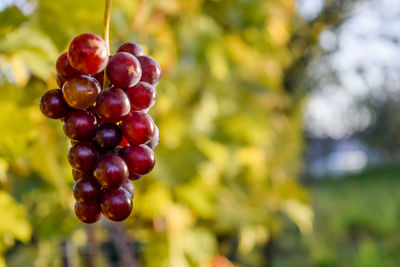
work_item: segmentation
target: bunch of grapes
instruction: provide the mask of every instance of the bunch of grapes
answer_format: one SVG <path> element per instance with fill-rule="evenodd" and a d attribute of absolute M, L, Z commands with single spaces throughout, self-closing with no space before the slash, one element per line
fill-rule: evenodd
<path fill-rule="evenodd" d="M 154 122 L 147 112 L 156 101 L 156 92 L 154 88 L 161 78 L 161 67 L 152 57 L 145 56 L 141 47 L 134 43 L 125 43 L 118 48 L 116 55 L 110 56 L 106 43 L 101 37 L 92 33 L 85 33 L 75 37 L 71 42 L 67 52 L 60 55 L 56 64 L 58 89 L 49 90 L 40 98 L 40 109 L 47 118 L 62 119 L 64 132 L 71 141 L 72 146 L 68 152 L 68 160 L 73 169 L 72 173 L 76 182 L 73 188 L 73 193 L 76 200 L 75 207 L 75 214 L 83 223 L 93 223 L 101 219 L 101 214 L 113 221 L 121 221 L 127 218 L 132 210 L 132 200 L 134 196 L 134 187 L 131 181 L 139 179 L 152 170 L 155 163 L 153 150 L 159 143 L 159 132 Z M 101 90 L 106 82 L 105 90 Z"/>

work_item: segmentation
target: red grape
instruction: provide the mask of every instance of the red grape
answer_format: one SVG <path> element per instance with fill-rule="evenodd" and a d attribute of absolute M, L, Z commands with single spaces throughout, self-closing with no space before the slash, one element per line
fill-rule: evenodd
<path fill-rule="evenodd" d="M 117 52 L 126 52 L 136 57 L 145 55 L 144 54 L 143 49 L 137 44 L 132 42 L 128 42 L 123 44 L 118 48 Z"/>
<path fill-rule="evenodd" d="M 92 171 L 90 170 L 81 170 L 73 168 L 72 170 L 72 174 L 75 181 L 77 181 L 82 178 L 84 177 L 91 176 L 92 176 Z"/>
<path fill-rule="evenodd" d="M 124 137 L 128 140 L 130 144 L 136 145 L 143 144 L 149 141 L 152 137 L 154 133 L 155 126 L 153 121 L 149 115 L 145 113 L 133 111 L 128 114 L 127 116 L 123 117 L 121 127 Z"/>
<path fill-rule="evenodd" d="M 125 162 L 121 157 L 115 154 L 106 154 L 98 159 L 96 163 L 94 171 L 94 175 L 96 179 L 101 186 L 106 189 L 114 189 L 118 188 L 129 175 L 129 171 Z"/>
<path fill-rule="evenodd" d="M 138 180 L 144 176 L 145 175 L 137 175 L 133 174 L 129 176 L 129 180 L 135 181 Z"/>
<path fill-rule="evenodd" d="M 154 149 L 158 146 L 160 137 L 159 132 L 159 130 L 157 126 L 155 124 L 155 130 L 153 136 L 150 141 L 145 144 L 152 149 Z"/>
<path fill-rule="evenodd" d="M 133 198 L 135 194 L 135 191 L 133 183 L 128 179 L 126 179 L 121 186 L 123 188 L 128 191 L 128 192 L 131 196 Z"/>
<path fill-rule="evenodd" d="M 140 79 L 142 74 L 142 70 L 139 62 L 137 58 L 130 54 L 125 52 L 120 52 L 112 56 L 107 66 L 106 70 L 106 74 L 108 78 L 114 86 L 121 88 L 127 88 L 132 86 L 138 83 Z"/>
<path fill-rule="evenodd" d="M 121 221 L 127 218 L 131 214 L 132 208 L 132 200 L 131 196 L 128 191 L 123 188 L 117 188 L 119 189 L 104 192 L 101 199 L 101 204 L 100 204 L 103 215 L 110 220 L 115 221 Z"/>
<path fill-rule="evenodd" d="M 101 92 L 98 97 L 96 101 L 96 113 L 103 119 L 101 120 L 112 122 L 116 122 L 120 121 L 122 117 L 128 114 L 130 110 L 130 104 L 129 99 L 125 92 L 121 89 L 112 87 Z"/>
<path fill-rule="evenodd" d="M 91 143 L 87 142 L 80 142 L 75 144 L 69 149 L 68 154 L 68 160 L 71 166 L 76 169 L 83 170 L 91 170 L 96 162 L 98 155 L 98 153 L 95 146 Z"/>
<path fill-rule="evenodd" d="M 156 99 L 156 91 L 153 86 L 148 83 L 144 82 L 140 82 L 133 87 L 129 87 L 126 91 L 127 96 L 128 95 L 130 102 L 131 106 L 131 110 L 144 110 L 148 109 L 155 103 Z"/>
<path fill-rule="evenodd" d="M 66 78 L 61 75 L 57 73 L 56 75 L 56 79 L 57 85 L 60 87 L 58 88 L 62 88 L 62 87 L 66 81 Z"/>
<path fill-rule="evenodd" d="M 118 146 L 121 142 L 122 138 L 122 134 L 120 129 L 117 125 L 110 123 L 105 123 L 99 126 L 98 126 L 96 131 L 95 140 L 96 144 L 101 148 L 106 149 L 112 149 Z"/>
<path fill-rule="evenodd" d="M 104 78 L 104 71 L 101 72 L 96 74 L 92 76 L 92 77 L 96 79 L 100 85 L 101 88 L 103 88 Z"/>
<path fill-rule="evenodd" d="M 130 177 L 133 177 L 133 175 L 138 175 L 138 176 L 146 174 L 152 170 L 155 164 L 155 158 L 154 153 L 148 146 L 144 145 L 138 146 L 132 146 L 126 147 L 123 154 L 123 158 L 128 166 Z"/>
<path fill-rule="evenodd" d="M 98 201 L 102 193 L 100 186 L 97 183 L 93 177 L 86 177 L 81 179 L 76 182 L 73 188 L 73 193 L 76 200 L 78 202 L 87 204 L 95 202 L 99 202 Z"/>
<path fill-rule="evenodd" d="M 62 90 L 65 101 L 72 107 L 76 109 L 85 109 L 91 107 L 95 103 L 96 99 L 99 94 L 101 90 L 100 86 L 96 79 L 90 76 L 82 75 L 83 76 L 76 77 L 66 81 L 63 86 Z"/>
<path fill-rule="evenodd" d="M 56 67 L 57 73 L 68 79 L 80 75 L 80 73 L 71 66 L 68 60 L 67 51 L 59 56 L 56 63 Z"/>
<path fill-rule="evenodd" d="M 101 209 L 99 203 L 95 203 L 87 205 L 87 204 L 76 202 L 75 205 L 75 213 L 79 220 L 85 223 L 93 223 L 97 221 L 101 218 Z"/>
<path fill-rule="evenodd" d="M 154 86 L 158 85 L 156 84 L 160 81 L 162 72 L 160 66 L 156 60 L 149 56 L 140 56 L 136 58 L 139 60 L 142 70 L 142 76 L 140 80 L 141 81 L 146 82 Z"/>
<path fill-rule="evenodd" d="M 108 60 L 109 56 L 109 52 L 106 44 L 104 40 L 99 36 L 95 34 L 91 33 L 86 33 L 76 36 L 71 42 L 68 51 L 68 58 L 70 63 L 73 68 L 85 74 L 95 74 L 100 72 L 106 67 Z"/>
<path fill-rule="evenodd" d="M 41 97 L 41 98 L 39 103 L 41 112 L 47 117 L 55 119 L 61 118 L 67 115 L 71 110 L 70 108 L 64 100 L 62 95 L 62 91 L 59 89 L 53 89 L 48 91 Z"/>
<path fill-rule="evenodd" d="M 82 110 L 75 110 L 69 114 L 66 118 L 63 123 L 63 128 L 65 133 L 70 139 L 82 141 L 86 141 L 90 140 L 94 137 L 96 129 L 96 118 L 94 114 L 88 111 Z"/>

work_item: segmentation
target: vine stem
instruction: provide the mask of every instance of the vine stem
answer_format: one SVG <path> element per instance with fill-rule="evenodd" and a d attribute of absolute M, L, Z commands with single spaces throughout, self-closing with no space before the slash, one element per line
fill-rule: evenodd
<path fill-rule="evenodd" d="M 108 51 L 110 52 L 109 37 L 110 20 L 111 16 L 111 12 L 112 0 L 105 0 L 105 8 L 103 24 L 103 37 L 106 43 Z M 103 89 L 107 88 L 109 83 L 106 74 L 106 70 L 104 70 L 104 76 Z"/>

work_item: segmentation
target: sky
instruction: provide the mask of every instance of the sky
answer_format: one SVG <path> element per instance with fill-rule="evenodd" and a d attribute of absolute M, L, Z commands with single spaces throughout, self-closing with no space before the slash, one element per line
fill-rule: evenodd
<path fill-rule="evenodd" d="M 4 9 L 9 6 L 14 4 L 19 7 L 20 10 L 26 14 L 33 12 L 34 8 L 34 1 L 26 0 L 0 0 L 0 11 Z"/>
<path fill-rule="evenodd" d="M 394 0 L 379 0 L 373 1 L 364 0 L 359 3 L 351 14 L 351 18 L 344 23 L 336 34 L 328 29 L 321 36 L 319 44 L 329 53 L 311 66 L 309 73 L 321 80 L 315 87 L 304 111 L 305 129 L 309 135 L 322 138 L 327 137 L 338 139 L 347 137 L 366 128 L 374 118 L 369 109 L 360 104 L 361 100 L 368 98 L 378 101 L 399 90 L 400 58 L 400 52 L 399 45 L 392 41 L 393 37 L 400 40 L 400 1 Z M 316 16 L 322 7 L 322 0 L 299 0 L 298 5 L 300 14 L 307 19 L 311 19 Z M 338 73 L 337 80 L 333 80 L 331 75 L 332 71 Z"/>

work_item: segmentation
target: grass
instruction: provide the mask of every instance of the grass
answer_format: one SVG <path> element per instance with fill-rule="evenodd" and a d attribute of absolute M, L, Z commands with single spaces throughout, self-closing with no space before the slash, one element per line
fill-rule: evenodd
<path fill-rule="evenodd" d="M 394 166 L 386 166 L 384 167 L 367 169 L 361 173 L 344 177 L 340 179 L 327 178 L 318 180 L 308 185 L 312 196 L 315 214 L 314 231 L 308 235 L 302 237 L 294 226 L 279 239 L 277 251 L 273 266 L 283 267 L 290 266 L 340 266 L 385 267 L 400 266 L 400 167 Z"/>

